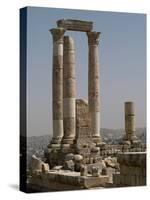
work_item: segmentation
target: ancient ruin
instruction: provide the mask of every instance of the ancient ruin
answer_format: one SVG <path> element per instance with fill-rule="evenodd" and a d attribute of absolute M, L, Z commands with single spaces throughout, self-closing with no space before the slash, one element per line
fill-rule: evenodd
<path fill-rule="evenodd" d="M 100 32 L 93 31 L 93 23 L 88 21 L 83 21 L 67 19 L 57 20 L 57 27 L 50 30 L 53 38 L 53 95 L 52 99 L 53 105 L 53 136 L 45 153 L 45 160 L 44 162 L 33 156 L 31 164 L 30 175 L 30 186 L 36 190 L 40 191 L 67 190 L 101 187 L 110 187 L 136 185 L 146 185 L 145 164 L 146 160 L 145 153 L 145 146 L 136 138 L 134 102 L 125 102 L 125 126 L 126 136 L 119 145 L 109 145 L 103 142 L 100 133 L 100 85 L 99 80 L 100 76 L 99 69 L 99 56 L 98 49 Z M 88 45 L 88 99 L 76 99 L 76 78 L 75 69 L 76 65 L 75 60 L 75 46 L 73 38 L 68 35 L 65 35 L 65 32 L 70 30 L 75 31 L 81 31 L 86 33 Z M 140 176 L 142 181 L 138 178 L 138 183 L 131 184 L 127 181 L 125 182 L 119 179 L 125 176 L 122 166 L 123 159 L 126 164 L 126 177 L 131 172 L 128 167 L 138 166 L 137 173 L 141 173 Z M 145 162 L 137 162 L 136 157 L 143 159 Z M 133 168 L 135 179 L 136 173 Z M 135 163 L 131 162 L 135 159 Z"/>

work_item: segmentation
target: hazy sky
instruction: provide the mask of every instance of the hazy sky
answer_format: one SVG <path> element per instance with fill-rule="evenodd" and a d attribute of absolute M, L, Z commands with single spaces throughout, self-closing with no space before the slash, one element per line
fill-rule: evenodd
<path fill-rule="evenodd" d="M 29 136 L 34 135 L 43 135 L 52 134 L 52 50 L 52 37 L 49 31 L 49 29 L 56 27 L 56 20 L 66 18 L 93 21 L 94 25 L 94 30 L 101 32 L 99 48 L 100 64 L 100 86 L 101 116 L 101 128 L 124 128 L 124 101 L 134 101 L 136 109 L 136 127 L 146 127 L 146 15 L 142 14 L 121 13 L 94 11 L 72 10 L 62 9 L 40 8 L 28 7 L 28 13 L 27 38 L 27 107 L 28 111 L 27 120 L 27 130 Z M 85 33 L 68 31 L 64 34 L 73 36 L 76 48 L 76 67 L 77 89 L 77 98 L 87 98 L 88 80 L 88 48 L 87 37 Z"/>

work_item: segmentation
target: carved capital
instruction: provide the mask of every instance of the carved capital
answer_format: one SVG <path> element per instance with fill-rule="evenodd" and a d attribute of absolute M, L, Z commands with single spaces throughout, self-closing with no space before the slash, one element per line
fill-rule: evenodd
<path fill-rule="evenodd" d="M 87 32 L 88 42 L 89 45 L 98 45 L 99 44 L 99 40 L 100 32 L 97 32 L 93 31 L 91 32 Z"/>
<path fill-rule="evenodd" d="M 50 29 L 50 31 L 53 37 L 53 40 L 54 42 L 59 41 L 63 43 L 63 36 L 65 32 L 65 29 L 63 28 L 52 28 L 54 29 Z"/>

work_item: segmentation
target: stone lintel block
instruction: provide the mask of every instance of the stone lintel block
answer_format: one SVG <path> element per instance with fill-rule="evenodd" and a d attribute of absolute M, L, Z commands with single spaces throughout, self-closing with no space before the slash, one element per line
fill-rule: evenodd
<path fill-rule="evenodd" d="M 90 21 L 75 20 L 69 19 L 64 20 L 66 19 L 61 19 L 57 21 L 57 26 L 63 28 L 67 30 L 80 31 L 87 32 L 92 30 L 93 28 L 93 23 Z"/>

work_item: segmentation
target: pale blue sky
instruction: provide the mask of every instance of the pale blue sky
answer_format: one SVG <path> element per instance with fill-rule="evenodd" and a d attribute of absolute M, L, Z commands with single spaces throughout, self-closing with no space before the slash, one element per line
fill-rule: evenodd
<path fill-rule="evenodd" d="M 146 127 L 146 15 L 142 14 L 121 13 L 109 12 L 76 10 L 28 7 L 28 17 L 27 34 L 28 38 L 27 43 L 27 94 L 28 116 L 27 120 L 28 126 L 28 135 L 44 135 L 52 133 L 52 117 L 51 113 L 52 107 L 52 84 L 52 37 L 49 31 L 49 29 L 56 27 L 56 20 L 64 18 L 93 21 L 94 25 L 94 30 L 101 32 L 99 49 L 100 61 L 100 90 L 101 112 L 101 128 L 124 128 L 124 101 L 134 101 L 136 108 L 136 127 Z M 66 35 L 72 35 L 75 41 L 76 51 L 76 66 L 77 88 L 77 98 L 87 98 L 87 86 L 88 56 L 88 50 L 87 37 L 85 33 L 68 31 L 67 30 Z"/>

